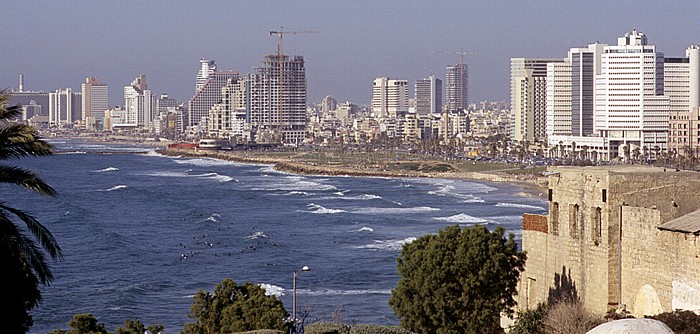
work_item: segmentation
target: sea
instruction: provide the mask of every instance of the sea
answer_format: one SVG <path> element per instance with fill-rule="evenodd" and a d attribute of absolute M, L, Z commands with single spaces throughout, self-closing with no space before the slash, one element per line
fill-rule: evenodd
<path fill-rule="evenodd" d="M 40 196 L 10 185 L 0 186 L 0 196 L 9 204 L 31 213 L 53 233 L 65 253 L 63 260 L 51 263 L 55 278 L 50 286 L 42 287 L 42 303 L 32 311 L 34 322 L 31 333 L 39 333 L 68 328 L 67 322 L 77 313 L 91 313 L 111 331 L 128 319 L 140 319 L 144 324 L 163 323 L 167 333 L 176 333 L 192 320 L 187 316 L 194 294 L 200 289 L 210 291 L 225 278 L 258 284 L 281 299 L 291 315 L 294 273 L 306 265 L 310 269 L 297 275 L 297 304 L 307 323 L 321 320 L 393 325 L 399 322 L 387 303 L 399 279 L 395 262 L 404 244 L 454 224 L 464 227 L 484 225 L 491 229 L 502 225 L 520 243 L 522 213 L 546 213 L 547 203 L 543 197 L 523 196 L 518 185 L 457 179 L 307 176 L 275 171 L 271 165 L 244 164 L 212 159 L 161 156 L 152 149 L 127 145 L 97 144 L 68 139 L 52 139 L 51 144 L 63 153 L 48 157 L 3 161 L 35 171 L 59 193 L 56 197 Z"/>

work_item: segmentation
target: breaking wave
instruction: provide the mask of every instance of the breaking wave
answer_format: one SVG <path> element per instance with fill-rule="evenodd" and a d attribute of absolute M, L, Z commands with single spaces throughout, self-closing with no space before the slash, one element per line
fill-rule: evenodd
<path fill-rule="evenodd" d="M 374 232 L 374 230 L 372 228 L 368 227 L 363 227 L 361 228 L 356 230 L 350 231 L 353 232 Z"/>
<path fill-rule="evenodd" d="M 349 290 L 331 289 L 327 289 L 307 290 L 298 290 L 297 294 L 301 294 L 309 296 L 332 296 L 355 295 L 390 295 L 392 290 L 388 289 L 367 289 Z"/>
<path fill-rule="evenodd" d="M 118 190 L 120 189 L 124 189 L 128 187 L 125 185 L 117 185 L 110 188 L 102 190 L 98 190 L 101 191 L 105 192 Z"/>
<path fill-rule="evenodd" d="M 265 295 L 269 296 L 273 296 L 280 297 L 284 295 L 286 290 L 284 288 L 271 284 L 262 283 L 258 285 L 265 290 Z"/>
<path fill-rule="evenodd" d="M 220 182 L 239 181 L 229 176 L 223 175 L 216 173 L 190 174 L 186 172 L 172 172 L 164 171 L 162 172 L 156 172 L 144 174 L 148 176 L 163 177 L 167 177 L 200 178 L 214 180 Z"/>
<path fill-rule="evenodd" d="M 95 172 L 106 172 L 115 171 L 119 171 L 119 168 L 113 167 L 108 167 L 103 169 L 97 170 L 93 171 Z"/>
<path fill-rule="evenodd" d="M 487 223 L 488 221 L 484 219 L 467 215 L 468 214 L 461 213 L 456 215 L 445 217 L 438 217 L 432 218 L 435 220 L 446 221 L 446 222 L 462 224 L 472 224 Z"/>
<path fill-rule="evenodd" d="M 401 214 L 416 213 L 438 211 L 442 209 L 438 208 L 420 206 L 422 207 L 411 207 L 393 208 L 371 207 L 359 208 L 351 212 L 353 213 L 360 214 Z"/>
<path fill-rule="evenodd" d="M 267 235 L 263 234 L 265 233 L 261 231 L 257 231 L 247 236 L 246 239 L 253 240 L 260 238 L 267 238 Z"/>
<path fill-rule="evenodd" d="M 494 206 L 499 207 L 518 208 L 528 209 L 532 209 L 544 211 L 548 210 L 542 207 L 524 204 L 510 203 L 498 203 Z"/>
<path fill-rule="evenodd" d="M 414 237 L 409 237 L 404 239 L 382 240 L 375 240 L 374 243 L 365 245 L 358 246 L 354 246 L 353 248 L 360 249 L 381 250 L 400 251 L 404 244 L 412 242 L 417 239 Z"/>
<path fill-rule="evenodd" d="M 319 214 L 332 214 L 346 212 L 345 210 L 339 209 L 332 209 L 326 208 L 320 205 L 312 203 L 308 204 L 307 207 L 308 209 L 313 211 L 307 211 L 299 210 L 299 212 L 305 212 Z"/>

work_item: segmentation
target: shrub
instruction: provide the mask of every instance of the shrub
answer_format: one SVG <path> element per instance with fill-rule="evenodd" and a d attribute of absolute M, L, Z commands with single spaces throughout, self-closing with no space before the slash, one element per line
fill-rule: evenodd
<path fill-rule="evenodd" d="M 385 326 L 366 324 L 359 324 L 351 327 L 349 333 L 352 334 L 412 334 L 414 333 L 407 330 L 397 326 Z"/>
<path fill-rule="evenodd" d="M 693 334 L 700 333 L 700 316 L 691 311 L 683 310 L 677 310 L 673 312 L 667 312 L 648 317 L 649 318 L 663 322 L 677 334 Z"/>
<path fill-rule="evenodd" d="M 584 309 L 579 302 L 563 300 L 549 308 L 543 321 L 545 333 L 552 334 L 584 334 L 591 329 L 602 323 L 603 319 L 597 317 L 590 312 Z"/>
<path fill-rule="evenodd" d="M 350 332 L 349 327 L 345 325 L 340 323 L 328 322 L 316 322 L 304 327 L 304 333 L 307 334 L 349 334 Z"/>
<path fill-rule="evenodd" d="M 547 308 L 544 303 L 540 303 L 535 309 L 530 309 L 522 311 L 518 311 L 515 323 L 510 328 L 509 334 L 545 334 L 543 321 L 547 313 Z"/>

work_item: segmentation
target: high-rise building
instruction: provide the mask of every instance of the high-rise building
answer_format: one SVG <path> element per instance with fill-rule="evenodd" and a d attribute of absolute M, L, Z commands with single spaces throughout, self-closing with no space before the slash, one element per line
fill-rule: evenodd
<path fill-rule="evenodd" d="M 82 98 L 81 105 L 82 109 L 81 118 L 87 129 L 94 129 L 95 123 L 99 121 L 103 118 L 105 112 L 108 108 L 108 84 L 100 83 L 97 77 L 88 77 L 82 85 Z"/>
<path fill-rule="evenodd" d="M 672 154 L 692 154 L 696 156 L 700 155 L 700 120 L 698 108 L 700 104 L 700 46 L 693 45 L 686 49 L 686 58 L 664 58 L 664 93 L 669 99 L 669 132 L 668 151 Z"/>
<path fill-rule="evenodd" d="M 324 113 L 328 113 L 326 112 L 331 111 L 336 110 L 337 106 L 337 101 L 331 96 L 326 96 L 322 101 L 321 105 L 323 114 Z"/>
<path fill-rule="evenodd" d="M 375 78 L 373 85 L 372 112 L 377 117 L 390 117 L 394 118 L 402 114 L 408 112 L 408 80 L 397 80 L 386 77 Z"/>
<path fill-rule="evenodd" d="M 213 60 L 201 59 L 201 67 L 196 78 L 196 88 L 195 93 L 188 103 L 188 110 L 189 114 L 188 125 L 192 127 L 199 125 L 203 118 L 205 119 L 208 115 L 210 108 L 216 104 L 221 102 L 221 88 L 225 86 L 228 79 L 238 78 L 238 72 L 230 71 L 217 71 Z M 206 130 L 205 126 L 202 130 Z"/>
<path fill-rule="evenodd" d="M 64 89 L 60 89 L 49 93 L 49 125 L 53 127 L 70 127 L 75 121 L 79 120 L 78 106 L 81 98 L 81 94 L 72 92 L 72 88 L 66 88 Z"/>
<path fill-rule="evenodd" d="M 446 67 L 445 86 L 445 95 L 447 108 L 451 111 L 457 111 L 466 110 L 468 103 L 468 64 L 456 64 L 454 65 L 450 65 Z"/>
<path fill-rule="evenodd" d="M 644 34 L 634 30 L 619 39 L 616 46 L 606 46 L 601 57 L 601 74 L 596 77 L 596 88 L 594 128 L 598 136 L 607 138 L 612 157 L 619 155 L 626 148 L 629 153 L 646 146 L 647 149 L 659 146 L 661 150 L 666 150 L 669 124 L 669 98 L 664 95 L 664 54 L 657 51 L 655 45 L 649 45 Z"/>
<path fill-rule="evenodd" d="M 252 73 L 248 76 L 250 95 L 249 104 L 249 123 L 256 133 L 256 140 L 272 142 L 301 143 L 306 137 L 306 106 L 307 96 L 304 60 L 303 56 L 273 55 L 266 55 L 261 67 L 254 68 Z"/>
<path fill-rule="evenodd" d="M 511 106 L 510 139 L 519 142 L 526 141 L 532 143 L 546 139 L 547 117 L 547 96 L 546 92 L 547 84 L 547 69 L 548 63 L 562 63 L 565 59 L 515 58 L 511 58 Z"/>
<path fill-rule="evenodd" d="M 247 142 L 248 138 L 243 138 L 245 128 L 248 104 L 248 81 L 245 79 L 229 79 L 227 85 L 222 88 L 222 102 L 216 104 L 210 109 L 208 118 L 207 131 L 209 137 L 216 138 L 224 138 L 228 139 L 234 137 L 241 142 Z"/>
<path fill-rule="evenodd" d="M 416 113 L 420 115 L 434 114 L 442 112 L 442 81 L 433 75 L 432 75 L 427 78 L 417 80 L 415 84 L 415 92 Z"/>
<path fill-rule="evenodd" d="M 145 74 L 141 74 L 132 81 L 131 85 L 125 86 L 124 89 L 124 100 L 125 98 L 124 108 L 127 118 L 125 123 L 141 127 L 151 128 L 156 115 L 156 96 L 148 89 Z"/>

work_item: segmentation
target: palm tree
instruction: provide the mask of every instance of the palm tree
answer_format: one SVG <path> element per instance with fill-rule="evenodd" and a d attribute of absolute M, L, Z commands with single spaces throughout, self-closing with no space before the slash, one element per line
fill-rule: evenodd
<path fill-rule="evenodd" d="M 0 302 L 0 308 L 9 312 L 0 313 L 0 324 L 14 328 L 13 332 L 27 331 L 32 325 L 31 315 L 26 312 L 37 305 L 41 298 L 37 284 L 48 285 L 54 279 L 45 255 L 45 251 L 53 260 L 62 259 L 62 250 L 49 230 L 30 215 L 0 200 L 0 275 L 4 281 L 9 283 L 8 296 L 4 296 Z M 32 156 L 47 156 L 52 154 L 51 146 L 39 138 L 35 129 L 29 126 L 13 122 L 21 114 L 18 106 L 6 107 L 10 99 L 6 90 L 0 90 L 0 160 L 15 159 Z M 14 166 L 0 165 L 0 183 L 12 184 L 43 195 L 52 196 L 57 193 L 33 172 Z M 15 223 L 15 221 L 23 221 L 24 227 Z M 29 231 L 34 238 L 27 235 L 24 230 Z"/>

